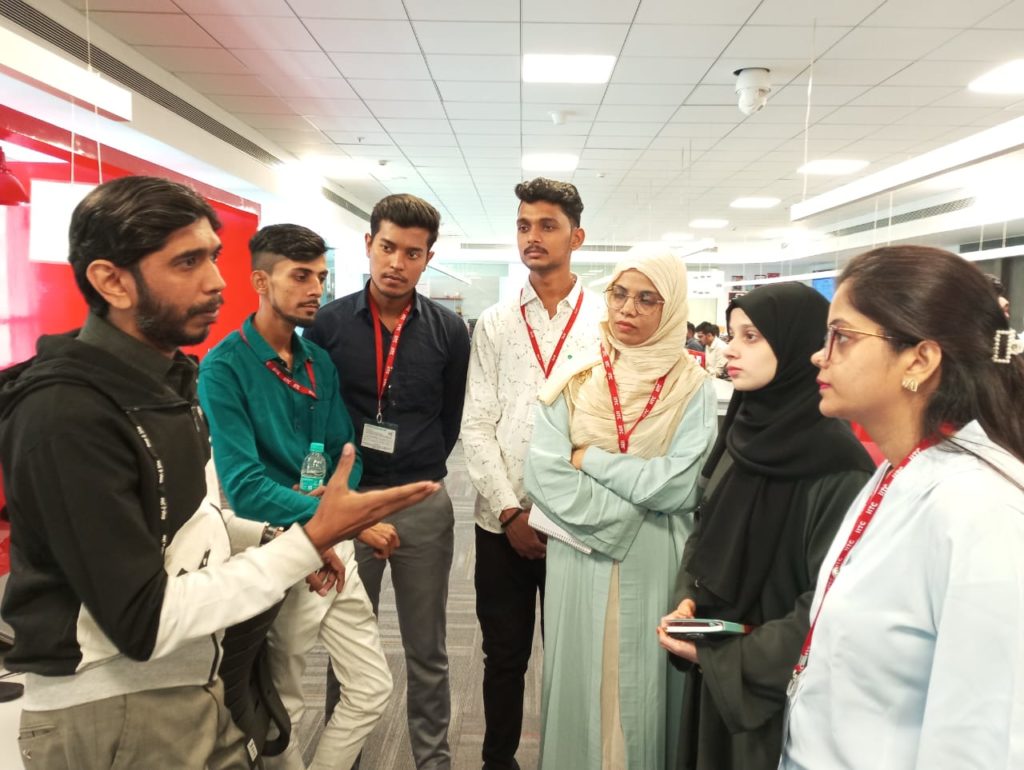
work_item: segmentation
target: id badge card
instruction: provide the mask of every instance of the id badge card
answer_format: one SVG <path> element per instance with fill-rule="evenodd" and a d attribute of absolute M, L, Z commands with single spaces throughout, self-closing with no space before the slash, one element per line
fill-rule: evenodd
<path fill-rule="evenodd" d="M 361 443 L 361 447 L 390 454 L 394 453 L 398 427 L 397 424 L 385 422 L 377 423 L 365 422 Z"/>

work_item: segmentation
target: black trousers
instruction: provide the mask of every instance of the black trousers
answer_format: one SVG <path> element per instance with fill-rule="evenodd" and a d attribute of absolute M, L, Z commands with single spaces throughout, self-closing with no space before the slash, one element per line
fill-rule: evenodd
<path fill-rule="evenodd" d="M 483 693 L 485 728 L 482 756 L 485 770 L 512 770 L 518 767 L 514 758 L 519 745 L 522 727 L 525 677 L 531 653 L 536 617 L 536 599 L 539 591 L 543 603 L 545 560 L 526 560 L 515 552 L 504 534 L 495 534 L 475 526 L 476 552 L 475 577 L 476 610 L 482 633 L 484 660 Z"/>

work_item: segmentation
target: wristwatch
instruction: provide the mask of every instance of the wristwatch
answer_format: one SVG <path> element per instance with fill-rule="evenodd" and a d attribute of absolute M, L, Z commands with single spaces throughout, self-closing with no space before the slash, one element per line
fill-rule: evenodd
<path fill-rule="evenodd" d="M 275 527 L 268 523 L 265 526 L 261 534 L 260 541 L 260 546 L 265 545 L 270 542 L 284 531 L 284 527 Z"/>

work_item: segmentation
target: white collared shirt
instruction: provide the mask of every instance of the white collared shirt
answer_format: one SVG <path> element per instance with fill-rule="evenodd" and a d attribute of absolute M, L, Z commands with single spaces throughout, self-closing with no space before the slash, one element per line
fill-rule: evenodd
<path fill-rule="evenodd" d="M 503 509 L 530 506 L 523 482 L 523 467 L 533 428 L 533 408 L 545 380 L 520 311 L 520 295 L 490 307 L 482 313 L 474 329 L 461 434 L 470 478 L 477 491 L 476 523 L 489 532 L 501 532 L 498 516 Z M 598 349 L 598 324 L 605 311 L 600 296 L 584 290 L 578 278 L 573 288 L 558 304 L 555 315 L 551 319 L 528 280 L 520 293 L 527 319 L 535 334 L 544 362 L 548 362 L 583 290 L 583 302 L 579 313 L 556 362 L 561 365 L 582 355 L 595 356 Z"/>
<path fill-rule="evenodd" d="M 724 352 L 727 345 L 720 338 L 715 337 L 711 345 L 706 347 L 706 370 L 717 378 L 724 371 L 726 360 Z"/>

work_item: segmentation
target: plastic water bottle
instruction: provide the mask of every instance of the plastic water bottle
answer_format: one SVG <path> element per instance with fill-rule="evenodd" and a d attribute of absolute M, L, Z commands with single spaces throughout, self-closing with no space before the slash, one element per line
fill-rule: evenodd
<path fill-rule="evenodd" d="M 308 494 L 320 487 L 323 483 L 327 474 L 327 460 L 323 453 L 324 447 L 323 443 L 311 442 L 309 452 L 305 457 L 302 464 L 299 487 L 302 493 Z"/>

